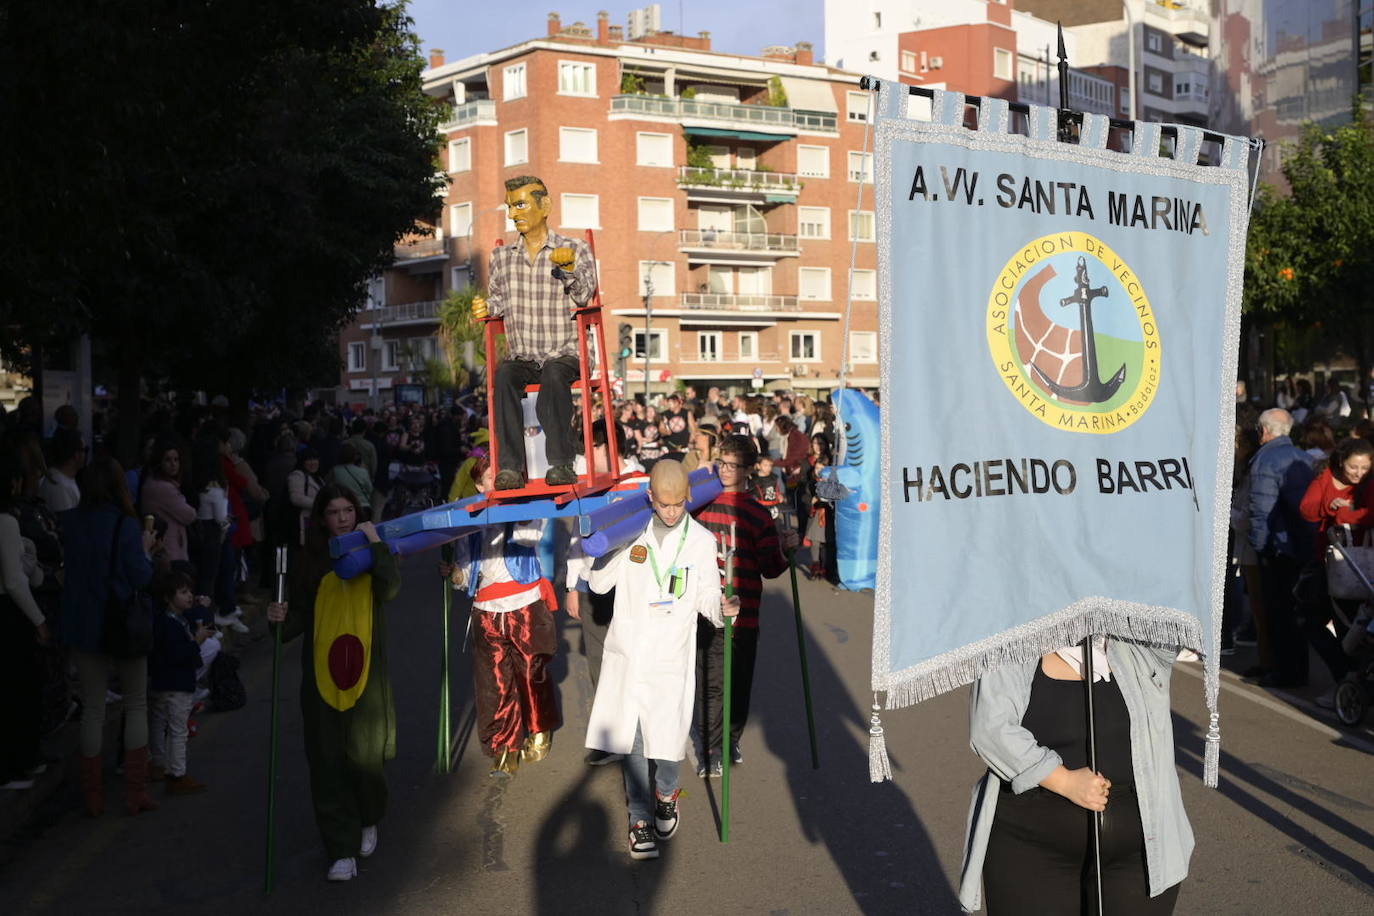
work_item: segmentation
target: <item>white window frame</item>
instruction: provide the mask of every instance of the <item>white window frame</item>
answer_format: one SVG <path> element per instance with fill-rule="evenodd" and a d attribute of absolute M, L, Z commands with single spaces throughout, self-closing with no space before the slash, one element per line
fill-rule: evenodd
<path fill-rule="evenodd" d="M 848 231 L 848 237 L 849 241 L 870 242 L 876 242 L 876 220 L 874 211 L 860 210 L 849 210 L 848 215 L 849 224 Z M 870 233 L 866 235 L 856 235 L 856 222 L 866 222 Z"/>
<path fill-rule="evenodd" d="M 637 202 L 637 226 L 639 231 L 663 232 L 672 231 L 675 227 L 674 199 L 670 198 L 646 197 L 638 197 Z M 662 219 L 663 207 L 652 207 L 646 211 L 645 203 L 658 204 L 666 204 L 666 222 Z"/>
<path fill-rule="evenodd" d="M 448 146 L 449 159 L 449 173 L 457 173 L 471 170 L 471 137 L 463 137 L 450 140 Z"/>
<path fill-rule="evenodd" d="M 676 297 L 677 293 L 676 282 L 676 263 L 667 261 L 650 261 L 640 260 L 638 264 L 637 273 L 638 295 L 641 299 L 647 295 L 647 288 L 645 282 L 646 275 L 652 270 L 654 281 L 654 297 Z"/>
<path fill-rule="evenodd" d="M 599 195 L 595 194 L 567 193 L 561 193 L 559 207 L 560 228 L 575 229 L 590 229 L 597 230 L 601 229 L 599 217 Z M 569 222 L 569 201 L 585 206 L 588 201 L 593 209 L 590 219 L 574 222 Z"/>
<path fill-rule="evenodd" d="M 697 360 L 707 362 L 718 362 L 723 361 L 723 336 L 721 331 L 697 331 Z M 709 349 L 714 352 L 712 356 L 707 354 L 708 349 L 706 345 L 709 340 L 713 344 Z"/>
<path fill-rule="evenodd" d="M 563 162 L 593 164 L 599 164 L 599 140 L 598 131 L 594 128 L 559 126 L 559 161 Z M 585 136 L 589 134 L 591 138 L 590 149 L 590 158 L 577 158 L 571 155 L 576 149 L 570 150 L 568 140 L 569 136 Z"/>
<path fill-rule="evenodd" d="M 527 97 L 527 72 L 526 63 L 522 62 L 504 68 L 502 80 L 503 101 L 510 101 Z"/>
<path fill-rule="evenodd" d="M 365 372 L 367 368 L 367 345 L 365 341 L 353 341 L 348 344 L 348 372 L 353 373 Z"/>
<path fill-rule="evenodd" d="M 866 122 L 868 118 L 872 95 L 866 92 L 856 92 L 848 91 L 846 95 L 846 104 L 847 122 Z"/>
<path fill-rule="evenodd" d="M 737 352 L 740 360 L 759 360 L 758 331 L 742 331 L 738 333 Z M 746 354 L 746 340 L 749 346 Z"/>
<path fill-rule="evenodd" d="M 636 164 L 643 167 L 651 167 L 674 168 L 674 155 L 673 134 L 641 131 L 636 133 Z M 645 161 L 645 148 L 644 144 L 645 138 L 652 138 L 666 142 L 668 155 L 667 162 L 651 162 Z"/>
<path fill-rule="evenodd" d="M 580 61 L 558 61 L 558 95 L 592 98 L 597 98 L 597 67 L 595 63 Z M 575 70 L 584 71 L 588 88 L 584 91 L 580 91 L 575 88 L 564 88 L 580 80 L 566 78 Z"/>
<path fill-rule="evenodd" d="M 668 361 L 668 331 L 663 329 L 654 328 L 647 331 L 650 351 L 648 359 L 649 363 Z M 645 360 L 646 330 L 640 326 L 632 331 L 633 348 L 634 352 L 631 360 L 642 362 Z M 653 353 L 652 350 L 657 350 L 657 354 Z"/>
<path fill-rule="evenodd" d="M 847 173 L 849 182 L 858 182 L 862 181 L 871 184 L 873 183 L 873 152 L 865 153 L 861 151 L 849 150 L 847 158 Z M 855 168 L 856 160 L 859 164 L 859 168 Z"/>
<path fill-rule="evenodd" d="M 851 273 L 851 284 L 852 296 L 855 301 L 877 301 L 877 283 L 876 270 L 868 269 L 853 269 Z"/>
<path fill-rule="evenodd" d="M 904 72 L 911 73 L 917 72 L 917 56 L 915 52 L 904 50 L 900 52 L 900 70 Z"/>
<path fill-rule="evenodd" d="M 994 48 L 993 78 L 1010 81 L 1014 79 L 1014 65 L 1015 55 L 1011 50 L 1000 48 Z"/>
<path fill-rule="evenodd" d="M 798 145 L 798 176 L 804 178 L 830 178 L 830 173 L 829 165 L 830 161 L 830 147 L 814 145 Z M 824 168 L 820 171 L 813 170 L 809 171 L 802 168 L 801 154 L 802 150 L 818 150 L 823 154 Z"/>
<path fill-rule="evenodd" d="M 849 348 L 849 361 L 851 365 L 858 364 L 878 364 L 878 336 L 876 331 L 852 331 L 850 335 Z M 864 343 L 860 347 L 860 341 Z"/>
<path fill-rule="evenodd" d="M 798 214 L 798 237 L 804 239 L 829 240 L 831 236 L 830 208 L 824 207 L 799 206 L 797 210 Z M 819 228 L 814 232 L 805 231 L 808 225 L 814 225 Z"/>
<path fill-rule="evenodd" d="M 1129 87 L 1118 87 L 1118 94 L 1120 101 L 1120 114 L 1125 115 L 1130 115 L 1131 107 L 1130 91 Z"/>
<path fill-rule="evenodd" d="M 1163 75 L 1157 72 L 1147 73 L 1147 91 L 1156 95 L 1162 95 L 1164 91 L 1164 84 Z"/>
<path fill-rule="evenodd" d="M 383 372 L 395 372 L 400 371 L 401 341 L 394 339 L 384 339 L 382 345 L 382 357 L 381 368 Z"/>
<path fill-rule="evenodd" d="M 527 128 L 522 128 L 513 131 L 509 131 L 504 134 L 504 165 L 509 166 L 529 163 L 529 132 Z M 521 139 L 524 151 L 519 154 L 519 158 L 514 158 L 512 151 L 512 143 L 517 134 Z"/>
<path fill-rule="evenodd" d="M 466 238 L 470 236 L 473 226 L 473 202 L 460 202 L 449 206 L 449 232 L 451 237 L 460 238 Z"/>
<path fill-rule="evenodd" d="M 1147 31 L 1145 35 L 1145 46 L 1148 51 L 1158 54 L 1162 54 L 1162 36 L 1157 32 L 1153 32 Z"/>
<path fill-rule="evenodd" d="M 831 268 L 827 267 L 798 267 L 798 287 L 799 299 L 803 301 L 832 301 Z M 802 276 L 824 277 L 824 293 L 819 295 L 808 294 L 802 281 Z"/>
<path fill-rule="evenodd" d="M 758 162 L 757 151 L 751 147 L 736 147 L 734 151 L 735 159 L 735 168 L 739 170 L 752 171 L 756 171 Z"/>
<path fill-rule="evenodd" d="M 789 361 L 795 363 L 820 363 L 822 358 L 821 343 L 821 335 L 819 331 L 811 330 L 794 330 L 789 332 Z M 809 357 L 797 355 L 799 341 L 809 336 L 813 342 L 813 355 Z"/>

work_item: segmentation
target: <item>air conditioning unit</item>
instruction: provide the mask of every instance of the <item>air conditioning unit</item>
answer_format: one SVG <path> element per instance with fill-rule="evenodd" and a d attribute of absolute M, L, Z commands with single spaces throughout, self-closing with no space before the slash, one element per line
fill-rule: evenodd
<path fill-rule="evenodd" d="M 808 370 L 805 366 L 799 365 L 795 365 L 790 368 L 791 374 L 795 377 L 801 377 L 807 374 Z"/>
<path fill-rule="evenodd" d="M 932 69 L 939 69 L 943 67 L 943 56 L 933 56 L 929 58 L 929 67 Z"/>

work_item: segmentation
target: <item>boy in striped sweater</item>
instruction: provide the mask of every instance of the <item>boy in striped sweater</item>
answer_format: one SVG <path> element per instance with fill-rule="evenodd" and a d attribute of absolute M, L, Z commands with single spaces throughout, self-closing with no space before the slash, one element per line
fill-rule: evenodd
<path fill-rule="evenodd" d="M 743 762 L 738 742 L 748 716 L 759 634 L 759 613 L 763 578 L 776 578 L 789 567 L 785 552 L 797 546 L 797 534 L 789 529 L 780 535 L 773 518 L 750 491 L 751 475 L 759 454 L 750 436 L 730 435 L 722 442 L 716 464 L 724 492 L 714 501 L 696 512 L 694 517 L 717 538 L 722 574 L 726 545 L 735 548 L 733 588 L 741 607 L 733 629 L 731 752 L 733 765 Z M 698 623 L 695 719 L 699 740 L 705 742 L 705 750 L 699 746 L 697 776 L 721 775 L 720 747 L 722 738 L 724 630 Z"/>

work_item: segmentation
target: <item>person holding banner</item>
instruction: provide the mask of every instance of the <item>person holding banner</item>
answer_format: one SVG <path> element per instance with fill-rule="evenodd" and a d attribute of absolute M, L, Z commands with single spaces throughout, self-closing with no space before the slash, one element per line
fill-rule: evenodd
<path fill-rule="evenodd" d="M 1088 768 L 1088 727 L 1084 707 L 1082 647 L 1062 648 L 1030 663 L 1004 665 L 985 674 L 974 684 L 970 717 L 971 746 L 989 769 L 974 791 L 960 892 L 960 903 L 970 912 L 985 901 L 989 915 L 1096 913 L 1095 899 L 1090 819 L 1101 813 L 1102 911 L 1117 916 L 1165 916 L 1172 913 L 1195 841 L 1183 806 L 1175 761 L 1169 683 L 1177 647 L 1163 648 L 1099 637 L 1092 641 L 1097 771 Z"/>
<path fill-rule="evenodd" d="M 628 853 L 635 860 L 658 858 L 658 842 L 673 837 L 679 823 L 679 770 L 692 717 L 696 619 L 703 616 L 716 628 L 724 628 L 724 617 L 738 614 L 738 598 L 724 599 L 716 563 L 716 544 L 712 535 L 686 512 L 689 478 L 679 462 L 664 458 L 656 463 L 650 477 L 650 498 L 653 514 L 645 531 L 630 543 L 596 560 L 589 577 L 590 588 L 601 595 L 615 589 L 614 612 L 605 642 L 601 673 L 589 719 L 586 747 L 626 756 L 622 762 L 629 817 Z M 654 765 L 654 795 L 650 795 L 650 759 Z"/>
<path fill-rule="evenodd" d="M 319 489 L 311 510 L 304 549 L 290 584 L 289 602 L 268 604 L 267 620 L 280 629 L 283 642 L 303 635 L 301 702 L 312 797 L 317 825 L 332 864 L 326 876 L 331 881 L 347 881 L 357 876 L 356 857 L 370 857 L 378 846 L 377 824 L 384 813 L 388 794 L 382 765 L 395 755 L 395 715 L 387 663 L 384 603 L 396 597 L 402 583 L 395 559 L 370 522 L 358 522 L 361 508 L 354 490 L 329 483 Z M 365 534 L 372 557 L 371 571 L 344 581 L 333 572 L 328 541 L 356 530 Z"/>

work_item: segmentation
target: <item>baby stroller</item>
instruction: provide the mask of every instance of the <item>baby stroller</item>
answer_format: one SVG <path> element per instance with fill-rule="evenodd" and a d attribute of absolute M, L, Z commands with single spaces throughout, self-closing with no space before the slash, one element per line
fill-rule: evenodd
<path fill-rule="evenodd" d="M 1367 570 L 1374 570 L 1374 548 L 1349 545 L 1349 532 L 1344 526 L 1328 530 L 1330 546 L 1327 563 L 1328 586 L 1332 598 L 1347 598 L 1361 601 L 1353 620 L 1348 618 L 1336 600 L 1331 605 L 1336 616 L 1348 628 L 1342 641 L 1342 650 L 1352 661 L 1351 670 L 1335 689 L 1334 708 L 1339 720 L 1347 726 L 1357 726 L 1362 720 L 1374 694 L 1374 585 Z"/>
<path fill-rule="evenodd" d="M 389 517 L 396 517 L 431 508 L 440 502 L 440 476 L 437 464 L 433 462 L 407 463 L 393 461 L 391 467 L 391 497 L 387 503 Z"/>

